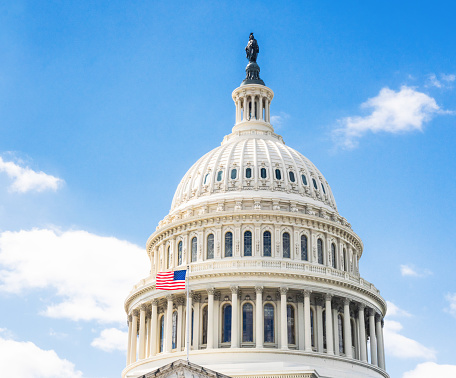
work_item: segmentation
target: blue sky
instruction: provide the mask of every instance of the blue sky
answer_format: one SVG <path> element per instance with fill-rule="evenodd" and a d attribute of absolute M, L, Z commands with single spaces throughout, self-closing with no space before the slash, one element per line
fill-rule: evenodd
<path fill-rule="evenodd" d="M 169 210 L 175 188 L 188 168 L 202 155 L 218 145 L 233 126 L 235 113 L 231 93 L 243 80 L 246 61 L 243 49 L 252 30 L 259 43 L 261 77 L 275 93 L 271 112 L 276 130 L 286 142 L 312 160 L 329 181 L 341 214 L 347 218 L 366 246 L 360 265 L 361 276 L 374 283 L 391 304 L 385 327 L 387 342 L 387 369 L 392 377 L 414 378 L 431 376 L 428 369 L 444 378 L 456 375 L 456 281 L 454 277 L 456 220 L 456 128 L 456 28 L 454 22 L 455 5 L 450 1 L 306 2 L 170 2 L 111 2 L 15 1 L 0 4 L 0 369 L 18 377 L 118 377 L 125 364 L 125 318 L 122 303 L 132 285 L 148 273 L 145 241 Z M 23 354 L 35 359 L 29 364 L 22 362 Z"/>

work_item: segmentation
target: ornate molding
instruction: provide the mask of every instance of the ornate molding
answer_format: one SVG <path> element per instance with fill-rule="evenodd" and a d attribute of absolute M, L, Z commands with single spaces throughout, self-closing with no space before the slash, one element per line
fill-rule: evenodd
<path fill-rule="evenodd" d="M 232 294 L 236 294 L 236 296 L 239 292 L 239 287 L 237 286 L 230 286 L 230 290 Z"/>

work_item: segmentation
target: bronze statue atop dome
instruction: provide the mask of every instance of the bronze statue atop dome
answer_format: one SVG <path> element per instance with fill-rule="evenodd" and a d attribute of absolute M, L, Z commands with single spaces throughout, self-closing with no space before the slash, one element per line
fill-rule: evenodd
<path fill-rule="evenodd" d="M 253 33 L 251 33 L 250 32 L 249 41 L 245 49 L 246 53 L 246 56 L 249 61 L 250 62 L 254 62 L 256 63 L 257 56 L 259 52 L 259 47 L 257 42 L 255 38 L 254 37 Z"/>

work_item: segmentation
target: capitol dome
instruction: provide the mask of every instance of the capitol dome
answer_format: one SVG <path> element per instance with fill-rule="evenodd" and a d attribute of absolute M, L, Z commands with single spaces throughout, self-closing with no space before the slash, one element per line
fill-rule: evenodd
<path fill-rule="evenodd" d="M 235 123 L 231 133 L 225 136 L 220 146 L 207 153 L 191 166 L 178 185 L 170 210 L 147 241 L 146 249 L 151 265 L 150 275 L 135 285 L 125 301 L 129 327 L 127 365 L 122 374 L 122 378 L 136 378 L 188 355 L 191 362 L 232 377 L 257 378 L 306 378 L 310 377 L 365 378 L 386 378 L 383 332 L 383 321 L 386 311 L 386 303 L 375 286 L 361 277 L 358 264 L 363 253 L 363 243 L 346 219 L 338 213 L 332 190 L 321 172 L 303 155 L 285 144 L 281 136 L 276 134 L 271 123 L 270 107 L 274 94 L 260 78 L 256 57 L 258 47 L 252 34 L 247 50 L 249 62 L 246 69 L 247 77 L 231 95 L 235 105 Z M 188 290 L 168 291 L 157 289 L 157 273 L 187 270 Z"/>

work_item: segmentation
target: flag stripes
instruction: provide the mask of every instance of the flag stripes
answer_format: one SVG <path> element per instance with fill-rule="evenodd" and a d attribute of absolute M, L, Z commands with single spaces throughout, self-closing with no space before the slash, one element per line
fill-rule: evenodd
<path fill-rule="evenodd" d="M 186 288 L 185 275 L 186 277 L 186 270 L 180 270 L 178 271 L 161 272 L 157 273 L 156 282 L 156 289 L 165 290 L 181 290 Z"/>

